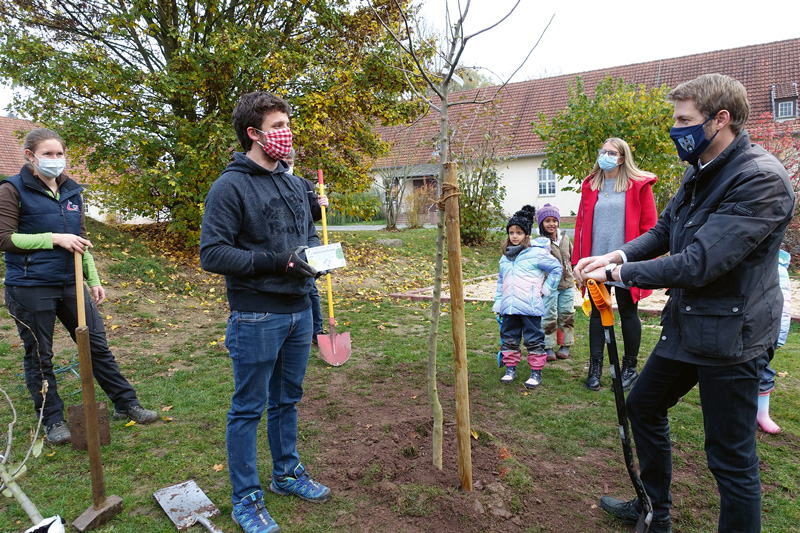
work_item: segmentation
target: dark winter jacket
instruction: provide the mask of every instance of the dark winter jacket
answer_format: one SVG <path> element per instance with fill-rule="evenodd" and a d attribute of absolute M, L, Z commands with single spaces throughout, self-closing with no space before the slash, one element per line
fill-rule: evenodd
<path fill-rule="evenodd" d="M 686 171 L 680 188 L 670 201 L 653 229 L 621 248 L 630 262 L 621 268 L 622 281 L 631 286 L 650 288 L 668 287 L 669 299 L 661 316 L 662 332 L 653 354 L 663 357 L 703 365 L 724 365 L 740 363 L 756 357 L 775 344 L 780 326 L 782 298 L 777 276 L 778 252 L 793 210 L 794 193 L 787 173 L 778 160 L 759 146 L 752 143 L 744 131 L 717 157 L 701 171 L 696 163 Z M 647 261 L 668 252 L 669 256 Z"/>
<path fill-rule="evenodd" d="M 288 313 L 301 311 L 310 308 L 309 291 L 314 278 L 297 279 L 285 273 L 285 265 L 275 265 L 275 254 L 293 250 L 300 246 L 318 247 L 319 242 L 309 208 L 306 190 L 296 176 L 286 173 L 287 165 L 280 161 L 275 171 L 266 170 L 242 153 L 235 153 L 232 161 L 212 186 L 206 199 L 201 231 L 200 252 L 201 265 L 205 270 L 225 275 L 229 302 L 232 310 L 243 311 Z"/>
<path fill-rule="evenodd" d="M 59 200 L 53 197 L 27 167 L 23 167 L 20 173 L 3 181 L 15 187 L 19 195 L 19 208 L 16 232 L 27 234 L 50 233 L 70 233 L 81 236 L 82 208 L 81 187 L 70 178 L 66 178 L 59 186 Z M 55 245 L 52 249 L 22 250 L 5 250 L 6 275 L 5 284 L 11 286 L 55 286 L 75 284 L 74 256 L 72 252 Z"/>

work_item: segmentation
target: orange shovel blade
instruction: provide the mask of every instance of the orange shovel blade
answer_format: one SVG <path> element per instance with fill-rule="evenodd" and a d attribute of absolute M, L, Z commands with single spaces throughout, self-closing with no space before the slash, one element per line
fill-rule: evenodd
<path fill-rule="evenodd" d="M 317 335 L 317 341 L 321 357 L 329 364 L 335 366 L 339 366 L 349 359 L 351 352 L 351 341 L 349 332 L 341 333 L 337 334 L 332 332 L 327 335 Z"/>

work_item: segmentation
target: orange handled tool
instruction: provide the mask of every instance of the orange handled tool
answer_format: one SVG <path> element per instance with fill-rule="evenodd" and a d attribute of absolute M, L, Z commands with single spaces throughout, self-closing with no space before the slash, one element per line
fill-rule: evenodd
<path fill-rule="evenodd" d="M 616 407 L 618 416 L 619 430 L 627 470 L 643 509 L 638 521 L 636 528 L 637 533 L 647 533 L 653 518 L 652 503 L 634 466 L 632 445 L 625 404 L 625 400 L 618 354 L 614 331 L 614 316 L 609 293 L 605 285 L 590 279 L 586 283 L 591 298 L 600 313 L 609 355 Z"/>

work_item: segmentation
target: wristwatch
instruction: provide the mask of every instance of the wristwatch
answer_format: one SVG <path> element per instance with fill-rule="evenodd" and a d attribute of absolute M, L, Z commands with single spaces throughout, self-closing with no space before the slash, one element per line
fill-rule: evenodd
<path fill-rule="evenodd" d="M 614 263 L 611 263 L 606 266 L 605 270 L 606 276 L 608 282 L 614 282 L 613 275 L 613 271 L 618 265 Z"/>

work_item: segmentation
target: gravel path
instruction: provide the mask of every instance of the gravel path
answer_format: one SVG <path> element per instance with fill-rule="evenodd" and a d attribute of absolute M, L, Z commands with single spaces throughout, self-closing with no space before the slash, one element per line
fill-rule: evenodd
<path fill-rule="evenodd" d="M 465 284 L 464 291 L 465 298 L 470 298 L 483 301 L 493 301 L 497 284 L 497 275 L 472 280 L 468 280 Z M 652 295 L 639 302 L 639 308 L 646 310 L 660 311 L 663 307 L 667 300 L 664 289 L 654 291 Z M 790 280 L 792 288 L 792 316 L 800 320 L 800 281 L 793 278 Z M 580 292 L 576 288 L 575 295 L 575 299 L 576 307 L 579 307 L 583 301 Z M 443 291 L 443 296 L 449 296 L 449 292 Z M 616 305 L 614 301 L 614 297 L 612 292 L 612 304 Z M 423 291 L 418 294 L 427 294 Z M 429 288 L 426 292 L 432 292 Z"/>

